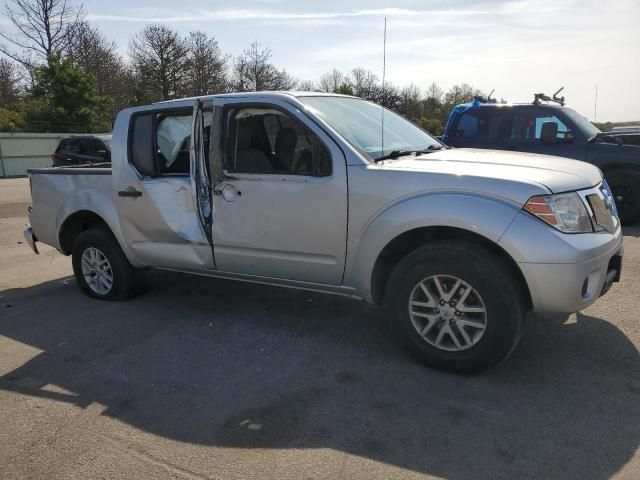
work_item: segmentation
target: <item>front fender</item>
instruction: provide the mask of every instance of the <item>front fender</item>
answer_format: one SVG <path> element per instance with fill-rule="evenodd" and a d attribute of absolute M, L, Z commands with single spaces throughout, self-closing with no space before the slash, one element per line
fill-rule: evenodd
<path fill-rule="evenodd" d="M 368 223 L 359 236 L 350 246 L 352 254 L 348 256 L 344 284 L 355 288 L 365 301 L 372 302 L 371 282 L 374 265 L 382 250 L 396 237 L 411 230 L 428 227 L 451 227 L 469 231 L 482 236 L 496 244 L 519 212 L 519 207 L 501 200 L 476 194 L 446 193 L 431 193 L 401 200 L 376 214 Z"/>

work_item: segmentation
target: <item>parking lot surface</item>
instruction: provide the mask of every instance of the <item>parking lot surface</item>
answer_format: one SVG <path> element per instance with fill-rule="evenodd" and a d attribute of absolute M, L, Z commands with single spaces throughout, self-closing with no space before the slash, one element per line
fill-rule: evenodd
<path fill-rule="evenodd" d="M 44 245 L 36 257 L 23 241 L 24 211 L 29 201 L 27 180 L 0 180 L 0 479 L 56 478 L 366 479 L 444 478 L 455 479 L 569 479 L 640 478 L 640 237 L 640 228 L 626 228 L 623 279 L 600 301 L 580 314 L 541 321 L 535 338 L 522 345 L 506 363 L 482 375 L 467 377 L 429 370 L 408 357 L 394 341 L 382 310 L 340 297 L 156 271 L 149 273 L 149 292 L 126 303 L 96 302 L 79 293 L 71 276 L 70 260 Z"/>

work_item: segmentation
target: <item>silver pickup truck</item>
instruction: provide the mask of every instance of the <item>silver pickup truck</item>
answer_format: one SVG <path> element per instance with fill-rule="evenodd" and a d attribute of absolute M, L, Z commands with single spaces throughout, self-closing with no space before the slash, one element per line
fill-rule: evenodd
<path fill-rule="evenodd" d="M 74 273 L 80 288 L 94 299 L 125 300 L 141 290 L 145 269 L 158 268 L 344 295 L 386 307 L 403 342 L 428 365 L 465 372 L 478 371 L 499 363 L 514 350 L 535 314 L 576 312 L 590 305 L 619 279 L 623 254 L 622 233 L 611 194 L 596 166 L 560 158 L 486 150 L 450 149 L 413 124 L 390 111 L 358 98 L 314 93 L 248 93 L 186 99 L 127 109 L 118 114 L 113 133 L 111 168 L 58 168 L 30 170 L 32 204 L 26 237 L 36 253 L 39 240 L 72 257 Z"/>

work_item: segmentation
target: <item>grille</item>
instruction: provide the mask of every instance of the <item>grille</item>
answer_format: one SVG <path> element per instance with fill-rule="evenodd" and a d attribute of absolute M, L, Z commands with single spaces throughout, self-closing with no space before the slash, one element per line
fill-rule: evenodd
<path fill-rule="evenodd" d="M 605 230 L 610 233 L 614 233 L 616 228 L 616 223 L 609 207 L 605 203 L 604 198 L 599 195 L 594 193 L 589 195 L 586 197 L 591 207 L 597 230 L 601 231 Z"/>

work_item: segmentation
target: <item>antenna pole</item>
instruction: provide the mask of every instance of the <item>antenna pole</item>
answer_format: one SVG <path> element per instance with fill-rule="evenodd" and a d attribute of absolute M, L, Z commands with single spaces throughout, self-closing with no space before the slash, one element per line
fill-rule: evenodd
<path fill-rule="evenodd" d="M 597 121 L 597 112 L 598 94 L 598 87 L 596 83 L 595 88 L 595 93 L 594 112 L 594 121 Z"/>
<path fill-rule="evenodd" d="M 384 117 L 385 109 L 384 105 L 386 100 L 386 49 L 387 27 L 387 19 L 385 16 L 384 21 L 383 51 L 383 61 L 382 84 L 382 104 L 381 133 L 381 155 L 384 155 Z"/>

